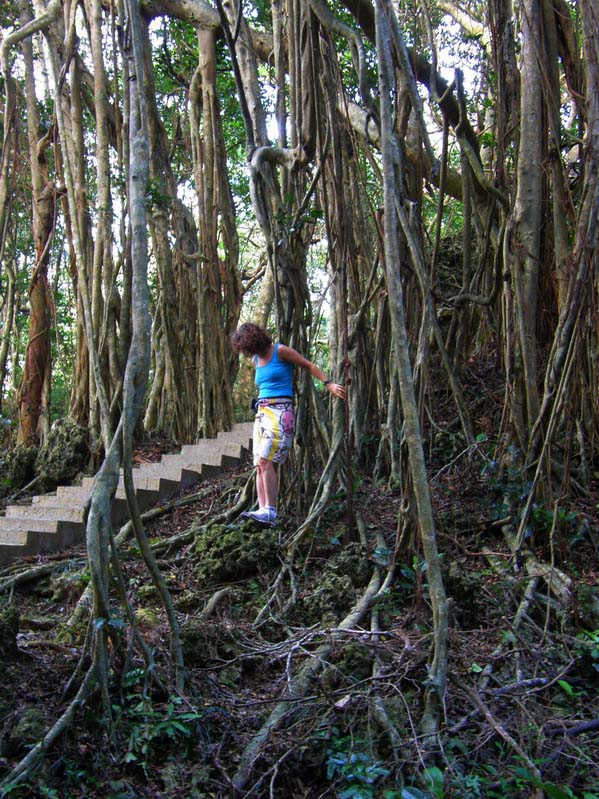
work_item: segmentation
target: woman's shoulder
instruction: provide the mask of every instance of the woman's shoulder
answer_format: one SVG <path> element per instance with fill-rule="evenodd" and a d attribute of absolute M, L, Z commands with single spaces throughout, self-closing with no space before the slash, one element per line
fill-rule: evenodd
<path fill-rule="evenodd" d="M 281 344 L 278 350 L 277 349 L 279 359 L 291 364 L 303 367 L 310 364 L 301 353 L 286 345 Z"/>

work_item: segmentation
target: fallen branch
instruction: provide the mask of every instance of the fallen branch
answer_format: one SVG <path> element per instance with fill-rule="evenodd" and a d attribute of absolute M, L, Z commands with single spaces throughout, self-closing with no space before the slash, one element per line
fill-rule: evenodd
<path fill-rule="evenodd" d="M 35 486 L 41 479 L 41 475 L 37 475 L 27 484 L 19 489 L 11 495 L 4 498 L 0 501 L 0 507 L 5 507 L 26 492 Z"/>
<path fill-rule="evenodd" d="M 539 561 L 535 554 L 526 546 L 522 546 L 510 525 L 506 525 L 502 530 L 505 539 L 513 555 L 520 555 L 523 559 L 528 574 L 531 579 L 542 578 L 545 582 L 548 588 L 562 604 L 565 609 L 572 606 L 572 580 L 562 571 L 554 565 L 550 565 Z"/>
<path fill-rule="evenodd" d="M 1 582 L 0 583 L 0 593 L 19 585 L 39 579 L 59 569 L 63 568 L 64 561 L 50 564 L 45 564 L 27 569 Z"/>
<path fill-rule="evenodd" d="M 205 621 L 211 617 L 220 601 L 232 593 L 234 589 L 230 586 L 228 586 L 215 592 L 204 608 L 198 615 L 198 619 L 201 621 Z"/>
<path fill-rule="evenodd" d="M 518 743 L 502 725 L 495 718 L 488 707 L 484 703 L 475 691 L 470 688 L 459 678 L 454 674 L 449 673 L 449 678 L 468 698 L 474 706 L 478 708 L 482 713 L 487 721 L 495 731 L 519 756 L 533 775 L 540 781 L 542 776 L 538 768 Z"/>
<path fill-rule="evenodd" d="M 581 734 L 599 729 L 599 719 L 594 719 L 589 721 L 575 724 L 571 726 L 566 726 L 562 723 L 552 723 L 546 727 L 552 730 L 556 729 L 563 732 L 566 736 L 571 737 Z"/>

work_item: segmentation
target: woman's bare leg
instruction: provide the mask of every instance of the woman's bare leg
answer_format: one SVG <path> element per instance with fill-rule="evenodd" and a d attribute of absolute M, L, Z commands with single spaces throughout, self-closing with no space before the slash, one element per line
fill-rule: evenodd
<path fill-rule="evenodd" d="M 269 507 L 276 508 L 277 502 L 278 480 L 278 476 L 273 462 L 266 459 L 260 458 L 257 471 L 257 480 L 256 484 L 258 497 L 259 507 Z"/>

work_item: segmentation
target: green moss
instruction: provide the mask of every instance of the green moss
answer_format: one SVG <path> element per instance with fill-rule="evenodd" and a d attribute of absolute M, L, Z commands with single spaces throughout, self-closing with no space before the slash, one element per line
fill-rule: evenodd
<path fill-rule="evenodd" d="M 19 616 L 17 608 L 13 605 L 0 605 L 0 662 L 14 658 L 18 656 L 17 635 L 19 631 Z"/>
<path fill-rule="evenodd" d="M 35 473 L 40 479 L 45 491 L 58 485 L 71 482 L 83 469 L 88 459 L 89 454 L 86 431 L 69 418 L 64 418 L 56 421 L 53 425 L 46 442 L 39 452 L 35 461 Z"/>
<path fill-rule="evenodd" d="M 136 612 L 136 616 L 137 622 L 142 629 L 149 630 L 155 630 L 161 623 L 159 612 L 155 609 L 151 608 L 139 608 Z"/>
<path fill-rule="evenodd" d="M 365 586 L 370 576 L 370 567 L 366 549 L 357 543 L 350 543 L 332 557 L 325 565 L 321 576 L 316 582 L 317 587 L 314 592 L 301 598 L 293 611 L 293 620 L 303 624 L 313 624 L 336 625 L 352 607 L 356 594 L 356 589 Z"/>
<path fill-rule="evenodd" d="M 2 497 L 11 495 L 20 489 L 24 487 L 34 479 L 34 464 L 39 451 L 36 447 L 17 447 L 16 449 L 5 452 L 0 458 L 0 496 Z"/>
<path fill-rule="evenodd" d="M 6 732 L 6 736 L 4 742 L 4 752 L 9 755 L 21 755 L 43 738 L 46 732 L 46 725 L 42 711 L 36 708 L 26 708 L 19 716 L 11 728 Z"/>
<path fill-rule="evenodd" d="M 451 562 L 444 577 L 447 592 L 455 601 L 454 613 L 461 626 L 477 625 L 482 607 L 481 603 L 483 595 L 482 589 L 484 582 L 483 576 L 480 572 L 464 570 L 461 563 Z"/>
<path fill-rule="evenodd" d="M 352 681 L 358 681 L 369 678 L 372 674 L 372 656 L 369 647 L 358 641 L 350 641 L 343 646 L 342 658 L 338 668 Z"/>
<path fill-rule="evenodd" d="M 200 606 L 199 598 L 196 591 L 187 588 L 174 602 L 175 608 L 180 611 L 191 611 Z"/>
<path fill-rule="evenodd" d="M 140 585 L 137 589 L 137 595 L 140 600 L 144 600 L 155 599 L 157 596 L 157 592 L 156 587 L 152 584 L 147 584 L 145 585 Z"/>
<path fill-rule="evenodd" d="M 183 626 L 181 630 L 181 639 L 186 665 L 196 667 L 204 667 L 217 661 L 225 662 L 234 659 L 239 653 L 239 644 L 224 625 L 210 621 L 206 623 L 191 622 Z"/>
<path fill-rule="evenodd" d="M 331 664 L 322 672 L 321 683 L 326 692 L 337 690 L 341 685 L 349 689 L 358 682 L 372 677 L 372 656 L 368 646 L 358 641 L 348 641 L 341 644 L 336 645 L 334 653 L 329 660 Z"/>
<path fill-rule="evenodd" d="M 303 598 L 298 605 L 297 609 L 300 618 L 304 619 L 304 623 L 309 625 L 319 623 L 329 626 L 334 626 L 345 616 L 351 604 L 351 599 L 354 595 L 352 582 L 349 577 L 329 573 L 323 575 L 319 582 L 316 591 L 310 595 Z"/>
<path fill-rule="evenodd" d="M 60 572 L 52 575 L 49 581 L 49 587 L 48 594 L 52 602 L 76 602 L 80 597 L 89 581 L 88 575 L 79 571 L 71 571 L 67 572 Z"/>
<path fill-rule="evenodd" d="M 278 548 L 278 533 L 270 528 L 262 528 L 250 521 L 234 525 L 214 525 L 203 529 L 198 535 L 195 543 L 198 562 L 195 568 L 196 577 L 202 586 L 245 578 L 276 565 Z"/>
<path fill-rule="evenodd" d="M 596 586 L 580 583 L 576 587 L 576 604 L 577 614 L 582 624 L 589 629 L 599 629 L 599 597 Z"/>
<path fill-rule="evenodd" d="M 365 586 L 369 581 L 371 573 L 371 567 L 369 562 L 367 549 L 358 543 L 348 543 L 341 551 L 328 561 L 325 567 L 326 571 L 334 574 L 347 576 L 351 581 L 353 586 L 358 587 Z"/>

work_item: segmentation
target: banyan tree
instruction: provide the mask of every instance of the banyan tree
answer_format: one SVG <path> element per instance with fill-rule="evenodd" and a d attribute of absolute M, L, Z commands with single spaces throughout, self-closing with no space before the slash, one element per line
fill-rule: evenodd
<path fill-rule="evenodd" d="M 344 495 L 347 540 L 362 526 L 351 502 L 357 468 L 402 493 L 397 525 L 403 553 L 421 552 L 426 563 L 433 632 L 420 722 L 423 737 L 434 748 L 446 691 L 448 612 L 426 461 L 433 442 L 445 436 L 455 443 L 450 459 L 485 442 L 494 468 L 517 477 L 524 491 L 505 491 L 503 532 L 511 552 L 545 575 L 527 544 L 534 504 L 542 501 L 557 516 L 567 497 L 589 495 L 598 432 L 597 243 L 599 216 L 599 3 L 595 0 L 433 2 L 274 0 L 270 3 L 216 0 L 6 0 L 0 10 L 2 82 L 0 192 L 1 341 L 0 370 L 4 410 L 12 402 L 20 444 L 42 444 L 54 417 L 52 391 L 57 373 L 71 394 L 60 410 L 85 427 L 99 474 L 88 517 L 92 620 L 110 618 L 111 579 L 121 580 L 107 512 L 121 465 L 130 474 L 133 442 L 145 431 L 184 444 L 232 426 L 238 364 L 228 340 L 242 318 L 269 325 L 279 340 L 322 362 L 348 388 L 348 402 L 328 406 L 313 383 L 299 377 L 297 445 L 284 479 L 284 501 L 294 505 L 297 523 L 284 541 L 281 569 L 273 590 L 284 605 L 292 565 L 333 496 Z M 59 731 L 72 718 L 77 702 L 99 688 L 107 714 L 117 636 L 98 623 L 90 625 L 87 665 Z M 174 681 L 183 691 L 183 664 L 176 615 L 130 496 L 133 527 L 170 621 Z M 486 362 L 503 383 L 503 398 L 490 431 L 478 421 L 481 393 L 473 382 L 473 365 Z M 239 765 L 234 784 L 243 790 L 260 746 L 283 717 L 276 707 Z M 543 577 L 558 601 L 568 603 L 569 580 Z M 151 663 L 142 635 L 133 643 Z M 51 741 L 46 741 L 21 768 L 25 770 Z"/>

